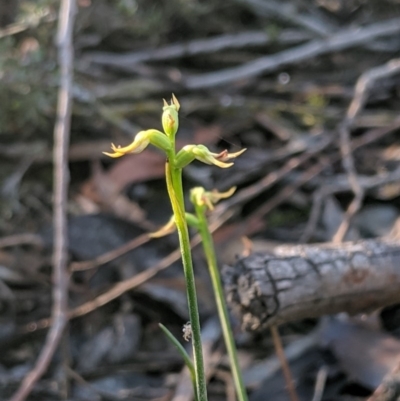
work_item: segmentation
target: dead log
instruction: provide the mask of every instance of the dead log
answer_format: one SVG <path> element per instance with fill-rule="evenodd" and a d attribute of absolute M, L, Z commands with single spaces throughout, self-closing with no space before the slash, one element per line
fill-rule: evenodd
<path fill-rule="evenodd" d="M 305 318 L 314 318 L 324 315 L 345 312 L 352 314 L 371 311 L 377 308 L 400 302 L 400 243 L 392 240 L 367 240 L 365 241 L 344 243 L 337 245 L 331 244 L 279 246 L 271 253 L 255 253 L 247 257 L 239 259 L 234 266 L 226 266 L 223 271 L 223 277 L 228 300 L 231 306 L 240 315 L 244 329 L 255 330 Z"/>

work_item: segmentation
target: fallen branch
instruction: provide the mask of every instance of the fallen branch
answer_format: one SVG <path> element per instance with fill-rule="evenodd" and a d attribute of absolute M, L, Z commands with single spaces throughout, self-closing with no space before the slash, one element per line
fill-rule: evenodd
<path fill-rule="evenodd" d="M 224 278 L 228 301 L 241 317 L 244 328 L 252 330 L 306 318 L 313 318 L 328 314 L 333 314 L 341 312 L 356 313 L 367 312 L 376 308 L 400 302 L 400 242 L 388 240 L 368 240 L 354 243 L 288 246 L 278 246 L 272 254 L 257 253 L 239 260 L 234 267 L 225 267 Z"/>

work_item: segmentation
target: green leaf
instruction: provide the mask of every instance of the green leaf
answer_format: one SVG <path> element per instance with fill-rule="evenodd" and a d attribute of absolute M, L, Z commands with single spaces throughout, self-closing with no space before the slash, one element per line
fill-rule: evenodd
<path fill-rule="evenodd" d="M 181 355 L 190 373 L 190 378 L 192 379 L 193 389 L 195 396 L 197 401 L 196 388 L 196 376 L 193 363 L 189 355 L 185 349 L 175 336 L 161 323 L 158 323 L 161 329 L 171 342 L 176 348 Z"/>
<path fill-rule="evenodd" d="M 159 326 L 173 345 L 177 348 L 190 372 L 191 377 L 194 385 L 195 380 L 195 375 L 194 366 L 192 361 L 189 355 L 185 349 L 175 336 L 161 323 L 159 323 Z M 195 385 L 194 389 L 196 393 L 196 388 Z"/>

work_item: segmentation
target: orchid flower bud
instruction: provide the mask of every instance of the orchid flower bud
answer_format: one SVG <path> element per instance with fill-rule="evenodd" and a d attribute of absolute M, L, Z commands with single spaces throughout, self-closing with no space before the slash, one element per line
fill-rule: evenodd
<path fill-rule="evenodd" d="M 236 187 L 231 187 L 228 191 L 224 192 L 219 192 L 216 190 L 211 191 L 207 191 L 202 187 L 196 187 L 191 190 L 190 195 L 190 199 L 192 203 L 196 206 L 206 206 L 210 210 L 214 210 L 214 205 L 222 199 L 230 198 L 236 190 Z"/>
<path fill-rule="evenodd" d="M 168 137 L 173 137 L 175 136 L 179 126 L 179 121 L 178 112 L 180 108 L 180 104 L 173 93 L 170 106 L 164 99 L 164 104 L 162 118 L 162 124 L 164 131 Z"/>
<path fill-rule="evenodd" d="M 226 162 L 237 157 L 243 153 L 247 149 L 242 149 L 241 151 L 234 153 L 230 153 L 226 150 L 219 153 L 214 153 L 209 150 L 206 146 L 202 145 L 185 145 L 178 153 L 176 157 L 176 167 L 180 168 L 184 167 L 195 159 L 196 159 L 206 164 L 215 165 L 221 168 L 226 168 L 230 167 L 234 164 Z"/>
<path fill-rule="evenodd" d="M 167 136 L 163 133 L 159 131 L 154 129 L 144 131 L 140 131 L 135 137 L 133 142 L 129 145 L 125 147 L 116 146 L 113 144 L 110 145 L 114 153 L 103 152 L 103 154 L 113 158 L 117 158 L 130 153 L 135 153 L 133 154 L 141 153 L 150 143 L 155 146 L 167 152 L 171 149 L 171 145 L 170 141 Z"/>

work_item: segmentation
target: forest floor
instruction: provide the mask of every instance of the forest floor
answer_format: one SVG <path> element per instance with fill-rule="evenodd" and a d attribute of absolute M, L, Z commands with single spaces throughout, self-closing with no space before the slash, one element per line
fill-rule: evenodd
<path fill-rule="evenodd" d="M 236 193 L 210 213 L 220 265 L 234 265 L 237 258 L 253 251 L 269 252 L 278 244 L 337 243 L 373 238 L 400 238 L 400 1 L 326 0 L 228 0 L 220 3 L 212 0 L 79 0 L 74 29 L 74 65 L 73 102 L 69 159 L 68 224 L 69 322 L 49 369 L 32 390 L 29 400 L 192 400 L 181 358 L 157 325 L 160 321 L 182 340 L 182 327 L 188 320 L 185 288 L 175 235 L 153 240 L 146 235 L 168 222 L 171 212 L 164 179 L 165 155 L 150 147 L 140 154 L 111 160 L 102 154 L 113 143 L 126 146 L 141 129 L 161 128 L 162 99 L 175 94 L 181 105 L 177 147 L 191 143 L 207 145 L 212 151 L 248 149 L 228 170 L 195 162 L 183 171 L 185 191 L 195 186 L 224 191 L 236 185 Z M 57 103 L 58 65 L 55 41 L 58 19 L 56 0 L 20 0 L 17 8 L 0 15 L 0 271 L 0 399 L 9 399 L 35 364 L 52 321 L 53 183 L 53 134 Z M 358 400 L 368 397 L 400 360 L 400 308 L 393 306 L 367 316 L 305 319 L 281 325 L 280 332 L 300 400 Z M 240 316 L 231 316 L 250 401 L 288 400 L 287 394 L 269 330 L 242 332 Z M 235 399 L 205 261 L 199 246 L 193 249 L 211 401 Z"/>

